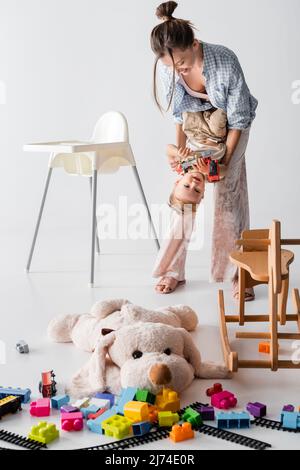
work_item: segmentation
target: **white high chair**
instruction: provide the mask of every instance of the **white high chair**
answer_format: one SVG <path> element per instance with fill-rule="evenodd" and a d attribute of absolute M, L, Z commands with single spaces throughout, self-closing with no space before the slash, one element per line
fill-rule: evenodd
<path fill-rule="evenodd" d="M 95 246 L 97 238 L 97 251 L 100 253 L 99 241 L 97 231 L 96 209 L 97 195 L 97 179 L 98 173 L 113 173 L 119 170 L 120 166 L 131 166 L 133 170 L 144 203 L 147 210 L 150 224 L 154 235 L 158 250 L 160 247 L 143 188 L 140 179 L 135 160 L 129 141 L 129 136 L 127 120 L 121 112 L 111 111 L 104 114 L 97 122 L 90 142 L 81 142 L 77 141 L 65 142 L 52 142 L 32 144 L 27 144 L 23 147 L 25 151 L 44 151 L 51 152 L 48 167 L 48 173 L 35 229 L 32 243 L 25 271 L 29 272 L 48 190 L 52 172 L 54 168 L 62 167 L 68 173 L 72 175 L 81 175 L 89 178 L 91 187 L 92 199 L 92 229 L 91 252 L 90 279 L 90 285 L 94 286 L 95 252 Z"/>

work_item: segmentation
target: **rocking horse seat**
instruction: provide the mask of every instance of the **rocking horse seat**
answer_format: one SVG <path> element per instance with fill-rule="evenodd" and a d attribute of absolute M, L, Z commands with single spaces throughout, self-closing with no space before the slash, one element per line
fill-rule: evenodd
<path fill-rule="evenodd" d="M 230 254 L 230 260 L 237 266 L 249 272 L 252 278 L 258 281 L 268 283 L 269 278 L 268 269 L 268 251 L 259 251 L 254 253 L 252 252 L 247 252 L 235 251 Z M 282 249 L 281 252 L 281 276 L 283 280 L 289 275 L 289 265 L 293 262 L 294 258 L 294 253 L 288 250 Z"/>

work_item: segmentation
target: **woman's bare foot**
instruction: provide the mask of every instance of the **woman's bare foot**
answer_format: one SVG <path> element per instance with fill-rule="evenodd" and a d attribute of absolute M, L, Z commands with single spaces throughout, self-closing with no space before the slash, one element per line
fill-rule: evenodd
<path fill-rule="evenodd" d="M 177 279 L 170 277 L 162 277 L 158 283 L 155 288 L 156 292 L 163 294 L 169 294 L 175 291 L 178 286 L 183 284 L 187 281 L 178 281 Z"/>
<path fill-rule="evenodd" d="M 232 293 L 233 297 L 235 300 L 239 300 L 239 286 L 238 279 L 235 279 L 232 283 Z M 255 295 L 254 290 L 251 286 L 251 288 L 246 288 L 245 291 L 245 302 L 255 300 Z"/>

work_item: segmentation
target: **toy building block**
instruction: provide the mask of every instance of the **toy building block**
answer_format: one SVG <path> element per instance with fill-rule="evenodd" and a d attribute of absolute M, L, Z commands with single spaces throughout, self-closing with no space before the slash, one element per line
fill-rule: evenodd
<path fill-rule="evenodd" d="M 281 415 L 281 419 L 282 427 L 285 429 L 291 429 L 295 430 L 300 429 L 300 413 L 294 412 L 282 412 Z"/>
<path fill-rule="evenodd" d="M 132 426 L 133 435 L 136 436 L 142 436 L 150 432 L 152 425 L 149 421 L 144 421 L 146 422 L 133 423 Z"/>
<path fill-rule="evenodd" d="M 164 427 L 170 427 L 172 426 L 179 421 L 179 415 L 170 411 L 160 411 L 162 412 L 158 412 L 158 422 L 159 426 Z"/>
<path fill-rule="evenodd" d="M 63 405 L 60 409 L 61 413 L 72 413 L 80 411 L 78 408 L 73 406 L 74 405 L 70 405 L 66 404 L 68 405 Z"/>
<path fill-rule="evenodd" d="M 218 393 L 222 392 L 223 390 L 222 384 L 218 383 L 215 383 L 212 387 L 206 390 L 206 394 L 209 398 L 210 397 L 215 394 Z"/>
<path fill-rule="evenodd" d="M 98 410 L 102 408 L 109 409 L 111 406 L 111 401 L 107 399 L 103 399 L 92 397 L 89 402 L 89 406 L 92 405 L 97 407 L 98 409 Z"/>
<path fill-rule="evenodd" d="M 50 415 L 50 399 L 48 398 L 42 398 L 44 399 L 39 399 L 30 403 L 30 412 L 31 416 L 41 417 L 45 417 Z"/>
<path fill-rule="evenodd" d="M 231 412 L 227 413 L 223 412 L 220 412 L 216 414 L 217 426 L 219 429 L 229 429 L 236 428 L 240 429 L 249 428 L 250 426 L 250 415 L 246 412 L 239 412 L 241 413 Z"/>
<path fill-rule="evenodd" d="M 59 437 L 59 432 L 54 424 L 49 423 L 45 422 L 41 422 L 37 425 L 33 426 L 28 436 L 29 439 L 45 444 L 47 444 L 51 442 Z"/>
<path fill-rule="evenodd" d="M 61 408 L 63 405 L 67 405 L 70 401 L 70 397 L 67 395 L 63 395 L 59 396 L 53 397 L 51 399 L 51 407 L 55 409 L 61 409 Z"/>
<path fill-rule="evenodd" d="M 89 415 L 97 413 L 99 411 L 99 407 L 95 405 L 89 405 L 89 406 L 85 408 L 81 408 L 80 411 L 85 419 L 89 419 Z"/>
<path fill-rule="evenodd" d="M 117 408 L 118 407 L 114 406 L 108 410 L 104 410 L 106 411 L 95 419 L 89 419 L 87 422 L 87 426 L 89 429 L 91 431 L 98 434 L 102 434 L 102 422 L 111 417 L 117 414 Z"/>
<path fill-rule="evenodd" d="M 194 431 L 192 430 L 192 426 L 190 422 L 186 422 L 181 425 L 177 424 L 173 426 L 169 436 L 172 441 L 176 443 L 177 442 L 181 442 L 190 439 L 194 438 Z"/>
<path fill-rule="evenodd" d="M 117 439 L 121 439 L 127 436 L 132 433 L 132 421 L 125 416 L 119 415 L 114 415 L 109 418 L 103 421 L 101 425 L 103 431 L 106 436 L 113 437 Z"/>
<path fill-rule="evenodd" d="M 28 354 L 29 352 L 29 347 L 27 343 L 23 340 L 21 340 L 16 343 L 16 347 L 17 351 L 21 354 Z"/>
<path fill-rule="evenodd" d="M 114 406 L 115 402 L 115 396 L 109 393 L 97 393 L 94 395 L 94 399 L 95 398 L 106 400 L 109 400 L 110 402 L 110 407 Z"/>
<path fill-rule="evenodd" d="M 215 412 L 213 407 L 209 406 L 200 406 L 198 409 L 198 410 L 203 421 L 214 421 L 215 419 Z"/>
<path fill-rule="evenodd" d="M 258 348 L 259 352 L 262 353 L 266 354 L 270 354 L 271 349 L 270 342 L 260 342 Z"/>
<path fill-rule="evenodd" d="M 46 398 L 50 398 L 56 395 L 57 390 L 56 387 L 55 375 L 52 369 L 51 371 L 42 372 L 42 379 L 39 383 L 39 390 L 43 397 Z"/>
<path fill-rule="evenodd" d="M 107 411 L 105 408 L 103 408 L 99 409 L 96 413 L 92 413 L 88 414 L 88 419 L 90 420 L 94 420 L 98 418 L 100 416 Z"/>
<path fill-rule="evenodd" d="M 61 416 L 61 426 L 62 430 L 67 431 L 79 431 L 83 429 L 83 416 L 81 412 L 78 412 L 74 413 L 62 413 Z"/>
<path fill-rule="evenodd" d="M 148 390 L 144 389 L 138 389 L 135 396 L 135 400 L 137 401 L 144 402 L 154 405 L 155 403 L 156 398 L 154 394 L 150 393 Z"/>
<path fill-rule="evenodd" d="M 148 405 L 149 419 L 150 422 L 152 423 L 156 423 L 158 420 L 158 410 L 156 406 L 154 405 Z"/>
<path fill-rule="evenodd" d="M 124 405 L 124 416 L 125 416 L 133 422 L 149 421 L 149 413 L 148 404 L 144 402 L 132 401 L 130 401 Z"/>
<path fill-rule="evenodd" d="M 222 392 L 212 395 L 211 400 L 211 405 L 219 409 L 225 409 L 234 408 L 237 404 L 237 400 L 233 393 L 232 393 L 228 391 L 222 391 Z"/>
<path fill-rule="evenodd" d="M 21 398 L 19 397 L 12 396 L 8 396 L 6 397 L 1 399 L 0 402 L 0 419 L 7 414 L 11 413 L 15 413 L 22 410 L 21 405 Z"/>
<path fill-rule="evenodd" d="M 293 412 L 295 411 L 295 407 L 292 405 L 285 405 L 282 410 L 284 412 Z"/>
<path fill-rule="evenodd" d="M 203 421 L 201 415 L 196 411 L 190 407 L 186 408 L 182 416 L 182 420 L 186 422 L 188 422 L 193 426 L 197 427 L 202 425 L 203 423 Z"/>
<path fill-rule="evenodd" d="M 132 387 L 128 387 L 130 388 L 123 389 L 120 397 L 119 398 L 117 405 L 117 413 L 122 414 L 124 414 L 123 407 L 124 409 L 124 405 L 130 401 L 133 401 L 135 397 L 137 390 L 137 388 Z"/>
<path fill-rule="evenodd" d="M 86 407 L 90 404 L 90 399 L 89 397 L 85 397 L 81 399 L 78 399 L 74 404 L 73 402 L 72 406 L 79 409 Z"/>
<path fill-rule="evenodd" d="M 8 396 L 16 396 L 21 398 L 21 403 L 27 403 L 30 401 L 31 391 L 30 389 L 26 388 L 27 389 L 15 388 L 10 388 L 12 387 L 5 388 L 1 386 L 0 387 L 0 399 L 4 398 Z"/>
<path fill-rule="evenodd" d="M 167 388 L 163 388 L 163 390 L 157 394 L 156 399 L 155 405 L 156 405 L 159 411 L 168 411 L 177 412 L 180 408 L 180 401 L 178 395 L 175 391 L 172 390 Z"/>
<path fill-rule="evenodd" d="M 267 412 L 267 406 L 258 402 L 253 403 L 249 402 L 251 403 L 248 403 L 246 408 L 249 413 L 254 417 L 262 418 L 262 417 L 266 416 Z"/>

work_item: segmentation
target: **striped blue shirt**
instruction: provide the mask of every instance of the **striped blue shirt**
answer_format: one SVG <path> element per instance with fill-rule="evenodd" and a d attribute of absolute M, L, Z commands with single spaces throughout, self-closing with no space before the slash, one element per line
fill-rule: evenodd
<path fill-rule="evenodd" d="M 244 74 L 238 59 L 234 52 L 225 46 L 212 44 L 202 41 L 203 47 L 203 75 L 206 81 L 206 89 L 210 102 L 189 95 L 184 86 L 178 83 L 180 76 L 175 72 L 175 87 L 173 99 L 173 116 L 175 123 L 183 124 L 182 113 L 185 111 L 194 112 L 207 110 L 213 107 L 223 109 L 227 115 L 229 129 L 245 129 L 249 127 L 255 117 L 258 103 L 257 99 L 252 96 L 245 80 Z M 161 78 L 166 95 L 167 103 L 169 103 L 172 91 L 172 78 L 173 72 L 172 67 L 166 66 L 159 60 L 159 74 Z"/>

